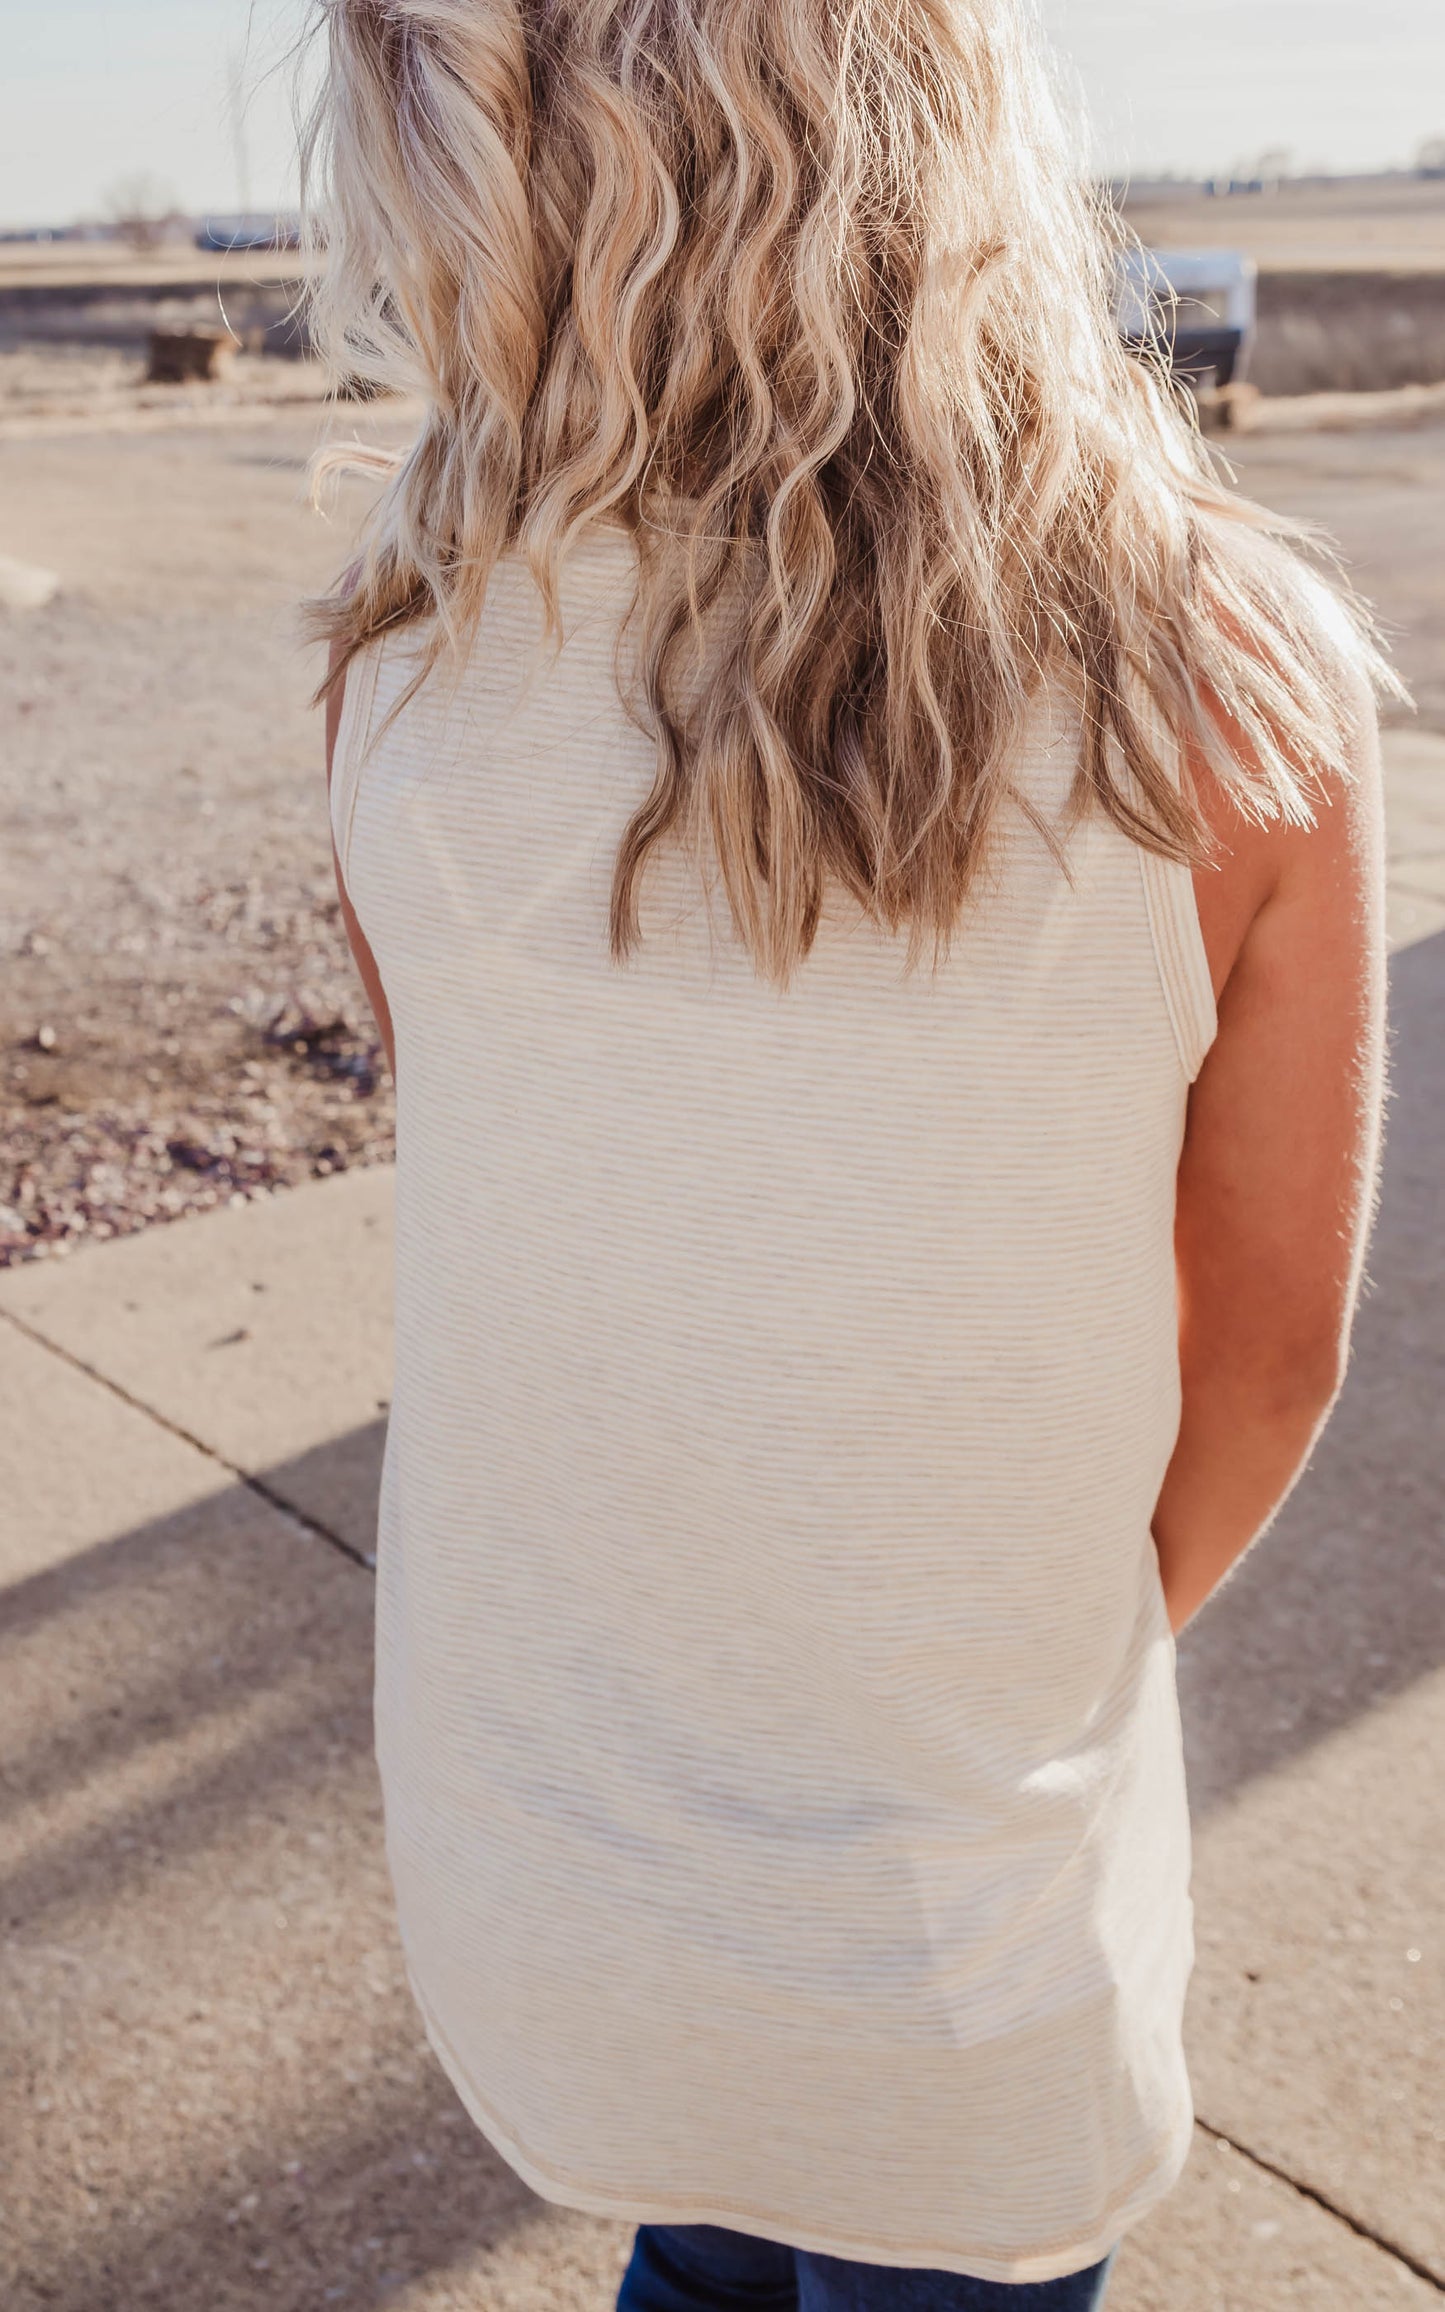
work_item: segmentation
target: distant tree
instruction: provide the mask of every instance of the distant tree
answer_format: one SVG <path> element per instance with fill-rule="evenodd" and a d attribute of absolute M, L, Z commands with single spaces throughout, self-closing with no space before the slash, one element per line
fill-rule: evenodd
<path fill-rule="evenodd" d="M 1266 182 L 1278 182 L 1293 173 L 1294 155 L 1289 147 L 1268 148 L 1258 156 L 1253 172 Z"/>
<path fill-rule="evenodd" d="M 154 175 L 142 170 L 115 181 L 104 196 L 104 214 L 136 249 L 148 249 L 160 242 L 168 223 L 176 213 L 174 197 L 170 188 Z"/>
<path fill-rule="evenodd" d="M 1416 165 L 1419 173 L 1426 178 L 1445 178 L 1445 136 L 1427 139 L 1420 148 Z"/>

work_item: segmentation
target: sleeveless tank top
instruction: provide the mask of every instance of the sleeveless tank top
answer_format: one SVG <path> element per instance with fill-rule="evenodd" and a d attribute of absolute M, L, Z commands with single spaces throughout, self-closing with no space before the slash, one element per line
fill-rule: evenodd
<path fill-rule="evenodd" d="M 375 1706 L 388 1855 L 410 1979 L 435 2051 L 480 2129 L 544 2198 L 632 2221 L 717 2224 L 852 2260 L 1038 2282 L 1097 2262 L 1177 2179 L 1192 2130 L 1180 2015 L 1192 1955 L 1188 1827 L 1171 1641 L 1149 1524 L 1180 1416 L 1172 1221 L 1186 1099 L 1216 1024 L 1191 879 L 1088 814 L 1066 836 L 1065 866 L 1014 804 L 945 964 L 908 971 L 905 945 L 830 902 L 813 953 L 785 993 L 758 978 L 694 863 L 667 855 L 646 871 L 641 952 L 621 968 L 608 955 L 608 894 L 619 833 L 651 781 L 655 750 L 619 697 L 613 656 L 635 569 L 626 533 L 598 527 L 567 558 L 559 655 L 525 567 L 502 560 L 469 661 L 402 703 L 418 645 L 403 629 L 353 663 L 336 752 L 331 805 L 339 863 L 390 1001 L 398 1051 L 396 1369 L 380 1508 Z M 1047 698 L 1016 767 L 1019 793 L 1060 826 L 1078 759 L 1077 719 Z"/>

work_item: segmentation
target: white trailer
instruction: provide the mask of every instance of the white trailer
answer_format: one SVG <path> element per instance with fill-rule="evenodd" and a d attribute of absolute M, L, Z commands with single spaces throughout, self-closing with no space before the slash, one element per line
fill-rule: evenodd
<path fill-rule="evenodd" d="M 1121 336 L 1132 349 L 1155 348 L 1167 354 L 1173 373 L 1196 387 L 1225 387 L 1244 378 L 1257 324 L 1257 266 L 1252 259 L 1230 249 L 1157 250 L 1140 248 L 1125 253 L 1119 261 L 1117 313 Z"/>

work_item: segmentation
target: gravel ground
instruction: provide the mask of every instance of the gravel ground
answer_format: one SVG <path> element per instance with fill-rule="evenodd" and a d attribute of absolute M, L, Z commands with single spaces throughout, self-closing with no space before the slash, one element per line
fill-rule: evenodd
<path fill-rule="evenodd" d="M 230 405 L 225 426 L 162 431 L 95 428 L 83 407 L 74 432 L 0 441 L 0 553 L 57 571 L 62 591 L 42 610 L 0 615 L 0 788 L 8 833 L 0 873 L 0 1265 L 390 1156 L 393 1112 L 390 1086 L 342 933 L 329 860 L 319 719 L 306 704 L 317 671 L 297 642 L 295 603 L 337 566 L 362 499 L 357 491 L 330 524 L 304 509 L 305 465 L 328 413 L 263 409 L 251 421 Z M 404 432 L 404 419 L 377 407 L 359 420 L 371 439 Z"/>
<path fill-rule="evenodd" d="M 413 414 L 382 404 L 328 411 L 296 364 L 256 363 L 231 385 L 157 401 L 115 357 L 0 356 L 0 555 L 56 571 L 62 588 L 45 608 L 0 615 L 0 801 L 7 831 L 0 872 L 0 1266 L 392 1155 L 392 1089 L 345 945 L 331 875 L 318 718 L 306 703 L 318 672 L 297 640 L 296 603 L 339 567 L 365 500 L 360 484 L 344 491 L 330 522 L 305 509 L 305 464 L 324 431 L 402 441 Z M 1445 424 L 1375 432 L 1241 440 L 1230 452 L 1254 495 L 1332 528 L 1386 616 L 1428 725 L 1445 731 Z"/>

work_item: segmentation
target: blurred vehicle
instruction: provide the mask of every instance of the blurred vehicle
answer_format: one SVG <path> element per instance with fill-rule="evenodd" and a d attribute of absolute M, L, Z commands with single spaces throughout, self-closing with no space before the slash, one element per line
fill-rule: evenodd
<path fill-rule="evenodd" d="M 222 215 L 205 217 L 195 235 L 195 245 L 200 249 L 210 251 L 264 251 L 297 249 L 300 245 L 300 220 L 272 215 Z"/>
<path fill-rule="evenodd" d="M 1257 265 L 1239 252 L 1225 249 L 1157 250 L 1138 248 L 1124 252 L 1118 263 L 1117 317 L 1123 342 L 1133 351 L 1157 350 L 1167 355 L 1173 375 L 1195 388 L 1228 386 L 1244 379 L 1257 324 Z"/>

